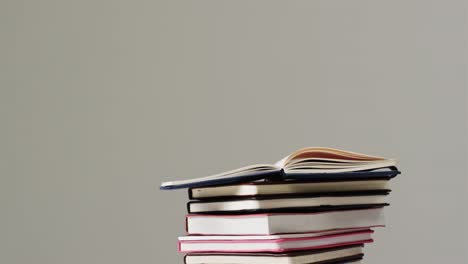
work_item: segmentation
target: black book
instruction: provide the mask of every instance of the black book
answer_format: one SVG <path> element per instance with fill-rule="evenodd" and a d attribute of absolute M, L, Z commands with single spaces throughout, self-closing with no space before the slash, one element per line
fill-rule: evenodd
<path fill-rule="evenodd" d="M 368 179 L 336 179 L 321 180 L 297 181 L 293 180 L 285 181 L 261 181 L 232 185 L 227 185 L 192 188 L 188 189 L 188 195 L 190 200 L 200 200 L 211 199 L 261 197 L 288 195 L 299 195 L 317 193 L 356 191 L 389 190 L 389 180 L 380 178 L 370 178 Z"/>
<path fill-rule="evenodd" d="M 336 192 L 287 195 L 255 196 L 244 198 L 235 198 L 213 199 L 197 201 L 192 201 L 187 204 L 187 209 L 189 213 L 216 214 L 232 214 L 263 213 L 274 212 L 278 213 L 295 212 L 315 212 L 331 210 L 356 209 L 375 207 L 381 207 L 387 205 L 387 195 L 390 190 L 369 190 L 367 191 Z"/>

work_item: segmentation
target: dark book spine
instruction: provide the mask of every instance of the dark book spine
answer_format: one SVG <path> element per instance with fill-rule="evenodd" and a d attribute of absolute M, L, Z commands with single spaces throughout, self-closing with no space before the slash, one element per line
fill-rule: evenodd
<path fill-rule="evenodd" d="M 265 181 L 270 182 L 276 182 L 284 180 L 286 177 L 286 173 L 285 175 L 284 169 L 280 169 L 280 170 L 276 172 L 266 176 L 265 179 Z"/>
<path fill-rule="evenodd" d="M 193 200 L 193 189 L 191 188 L 188 189 L 188 194 L 189 200 Z"/>
<path fill-rule="evenodd" d="M 191 202 L 188 202 L 187 205 L 186 203 L 187 211 L 190 215 L 191 212 L 191 209 L 190 208 Z"/>

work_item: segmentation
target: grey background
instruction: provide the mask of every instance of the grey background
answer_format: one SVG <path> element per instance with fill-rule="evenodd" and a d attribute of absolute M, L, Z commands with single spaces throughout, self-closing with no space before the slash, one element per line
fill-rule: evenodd
<path fill-rule="evenodd" d="M 388 228 L 377 231 L 375 244 L 366 247 L 366 263 L 468 263 L 467 201 L 468 121 L 467 95 L 468 85 L 467 1 L 356 1 L 221 1 L 105 1 L 5 1 L 0 2 L 0 111 L 1 115 L 0 162 L 0 263 L 62 263 L 181 263 L 176 248 L 176 236 L 183 234 L 186 192 L 161 192 L 156 189 L 161 181 L 201 176 L 257 162 L 272 162 L 303 146 L 330 146 L 399 159 L 403 175 L 393 182 L 392 206 L 387 209 Z"/>

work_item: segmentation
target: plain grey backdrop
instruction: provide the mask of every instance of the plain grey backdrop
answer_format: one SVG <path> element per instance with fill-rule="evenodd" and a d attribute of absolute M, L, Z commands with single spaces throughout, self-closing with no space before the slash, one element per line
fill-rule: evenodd
<path fill-rule="evenodd" d="M 388 228 L 377 230 L 375 243 L 366 247 L 366 263 L 468 263 L 468 239 L 468 166 L 468 39 L 467 2 L 426 0 L 366 1 L 357 0 L 269 1 L 157 1 L 14 1 L 0 2 L 0 112 L 1 116 L 0 181 L 0 263 L 69 264 L 182 263 L 176 247 L 176 237 L 183 234 L 186 191 L 162 192 L 157 189 L 161 181 L 202 176 L 257 162 L 273 162 L 298 148 L 308 146 L 329 146 L 399 159 L 403 174 L 394 181 L 387 216 Z"/>

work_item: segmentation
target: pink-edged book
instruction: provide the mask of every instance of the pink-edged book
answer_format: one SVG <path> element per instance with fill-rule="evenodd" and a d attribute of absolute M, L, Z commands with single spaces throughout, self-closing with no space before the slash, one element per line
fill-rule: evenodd
<path fill-rule="evenodd" d="M 229 252 L 272 252 L 277 253 L 295 251 L 312 250 L 369 243 L 373 241 L 370 235 L 374 232 L 369 229 L 350 229 L 345 232 L 337 233 L 339 231 L 335 231 L 316 233 L 293 234 L 260 236 L 191 236 L 179 237 L 179 251 L 185 253 Z"/>

